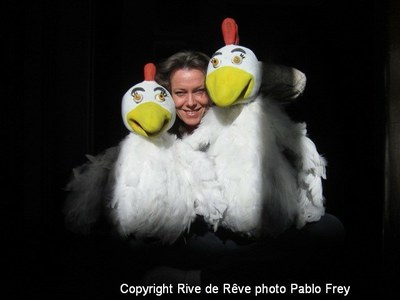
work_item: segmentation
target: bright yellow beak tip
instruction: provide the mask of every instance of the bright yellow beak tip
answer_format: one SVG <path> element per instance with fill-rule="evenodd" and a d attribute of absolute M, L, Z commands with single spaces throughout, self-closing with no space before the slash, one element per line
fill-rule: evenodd
<path fill-rule="evenodd" d="M 206 80 L 206 84 L 208 92 L 213 102 L 218 106 L 223 107 L 227 107 L 233 105 L 238 102 L 246 98 L 251 92 L 254 86 L 254 81 L 253 76 L 249 73 L 245 71 L 238 68 L 226 66 L 207 75 Z"/>
<path fill-rule="evenodd" d="M 166 127 L 171 120 L 172 116 L 168 110 L 154 102 L 147 102 L 137 106 L 137 107 L 129 112 L 126 117 L 128 123 L 133 132 L 145 137 L 149 137 L 156 136 L 163 132 Z"/>

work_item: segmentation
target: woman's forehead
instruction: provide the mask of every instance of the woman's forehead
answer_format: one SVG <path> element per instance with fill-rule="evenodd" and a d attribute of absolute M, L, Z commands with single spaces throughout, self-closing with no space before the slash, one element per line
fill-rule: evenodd
<path fill-rule="evenodd" d="M 194 86 L 204 85 L 205 81 L 205 76 L 203 72 L 197 69 L 179 69 L 174 72 L 171 76 L 171 88 L 179 86 L 193 87 Z"/>

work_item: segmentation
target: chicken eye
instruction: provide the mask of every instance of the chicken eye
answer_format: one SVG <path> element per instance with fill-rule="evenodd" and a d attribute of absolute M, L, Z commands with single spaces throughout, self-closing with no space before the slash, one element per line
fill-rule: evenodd
<path fill-rule="evenodd" d="M 141 102 L 143 98 L 143 96 L 136 91 L 132 94 L 132 96 L 134 101 L 137 103 Z"/>
<path fill-rule="evenodd" d="M 233 64 L 237 64 L 237 65 L 242 63 L 243 59 L 244 58 L 238 55 L 234 55 L 236 56 L 233 56 L 231 61 L 232 61 Z"/>
<path fill-rule="evenodd" d="M 166 92 L 162 92 L 158 94 L 157 93 L 155 97 L 156 99 L 157 100 L 161 102 L 164 102 L 167 96 Z"/>
<path fill-rule="evenodd" d="M 211 63 L 215 69 L 216 68 L 221 64 L 221 63 L 219 59 L 215 57 L 211 59 Z"/>

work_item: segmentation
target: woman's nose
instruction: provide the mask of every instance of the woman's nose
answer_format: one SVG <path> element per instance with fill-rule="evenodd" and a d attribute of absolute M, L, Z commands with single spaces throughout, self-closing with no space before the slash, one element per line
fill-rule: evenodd
<path fill-rule="evenodd" d="M 195 103 L 194 95 L 192 93 L 188 93 L 187 104 L 189 106 L 193 106 L 197 103 Z"/>

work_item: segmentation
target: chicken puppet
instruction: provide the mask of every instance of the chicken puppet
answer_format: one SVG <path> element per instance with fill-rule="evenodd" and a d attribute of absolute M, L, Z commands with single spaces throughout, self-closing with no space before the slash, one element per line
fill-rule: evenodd
<path fill-rule="evenodd" d="M 108 161 L 109 171 L 101 171 L 108 174 L 105 191 L 110 191 L 105 204 L 112 221 L 122 236 L 133 236 L 138 239 L 154 238 L 164 243 L 172 243 L 189 228 L 196 215 L 201 215 L 216 229 L 226 207 L 223 200 L 221 190 L 216 179 L 212 162 L 205 153 L 195 150 L 166 131 L 173 125 L 176 117 L 174 103 L 168 91 L 154 81 L 156 69 L 154 63 L 146 64 L 144 71 L 145 80 L 129 89 L 122 98 L 122 116 L 124 124 L 130 132 L 120 143 L 117 150 L 108 150 L 118 155 L 109 155 L 110 160 L 102 156 L 98 161 Z M 89 199 L 83 193 L 81 199 L 77 198 L 74 213 L 78 211 L 81 218 L 88 214 L 93 214 L 90 210 L 86 212 L 86 207 L 92 207 L 101 199 L 94 190 L 97 199 Z M 101 182 L 106 181 L 101 174 Z M 89 185 L 93 185 L 89 178 Z M 96 171 L 98 166 L 93 167 Z"/>
<path fill-rule="evenodd" d="M 207 113 L 198 129 L 191 135 L 185 138 L 186 142 L 196 149 L 207 149 L 207 154 L 214 160 L 217 175 L 224 190 L 224 197 L 228 202 L 228 207 L 224 215 L 221 225 L 235 232 L 254 237 L 267 236 L 276 236 L 294 224 L 299 229 L 307 223 L 319 220 L 325 212 L 321 178 L 325 178 L 326 160 L 319 155 L 313 142 L 306 136 L 306 124 L 293 122 L 281 107 L 280 102 L 263 94 L 260 90 L 263 65 L 251 50 L 239 45 L 238 27 L 234 19 L 228 18 L 223 21 L 222 28 L 225 45 L 213 54 L 207 70 L 206 85 L 208 92 L 215 105 Z"/>

